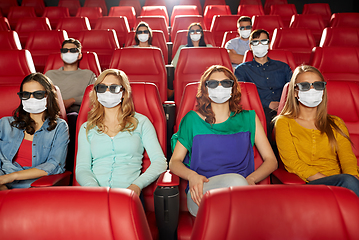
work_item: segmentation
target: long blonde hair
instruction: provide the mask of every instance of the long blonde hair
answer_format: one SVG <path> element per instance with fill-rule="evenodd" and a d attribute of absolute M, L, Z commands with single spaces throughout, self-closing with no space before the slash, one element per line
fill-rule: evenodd
<path fill-rule="evenodd" d="M 133 131 L 136 129 L 138 122 L 134 116 L 135 112 L 131 88 L 127 75 L 123 71 L 115 69 L 107 69 L 101 73 L 95 82 L 93 90 L 90 93 L 90 99 L 91 109 L 88 114 L 88 118 L 87 122 L 86 133 L 87 133 L 96 126 L 98 127 L 98 132 L 103 132 L 106 130 L 106 126 L 103 124 L 104 118 L 104 106 L 99 102 L 97 98 L 97 94 L 94 87 L 101 83 L 107 75 L 112 75 L 118 78 L 119 81 L 122 88 L 123 93 L 121 105 L 122 113 L 118 115 L 118 119 L 119 123 L 120 131 Z"/>
<path fill-rule="evenodd" d="M 334 121 L 334 117 L 327 113 L 327 90 L 325 87 L 323 94 L 322 102 L 318 105 L 317 110 L 315 125 L 320 132 L 326 134 L 329 140 L 332 149 L 337 149 L 338 145 L 333 132 L 333 128 L 351 142 L 350 138 L 342 131 Z M 295 95 L 295 86 L 299 75 L 308 72 L 312 72 L 319 76 L 321 80 L 325 82 L 324 78 L 320 71 L 314 67 L 307 65 L 301 65 L 296 68 L 292 76 L 291 80 L 289 84 L 288 93 L 287 99 L 284 107 L 280 114 L 281 115 L 291 118 L 297 118 L 299 115 L 299 104 L 297 99 Z M 275 117 L 274 121 L 277 119 Z"/>

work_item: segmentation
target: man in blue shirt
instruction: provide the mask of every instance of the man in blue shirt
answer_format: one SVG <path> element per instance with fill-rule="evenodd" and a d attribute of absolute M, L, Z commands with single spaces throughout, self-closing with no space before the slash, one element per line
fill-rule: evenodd
<path fill-rule="evenodd" d="M 267 125 L 267 133 L 270 139 L 273 128 L 273 124 L 271 124 L 272 118 L 277 115 L 277 111 L 284 84 L 290 81 L 292 74 L 290 67 L 286 63 L 268 58 L 269 41 L 269 34 L 266 30 L 258 29 L 251 33 L 249 40 L 251 49 L 254 57 L 253 61 L 243 63 L 237 66 L 235 70 L 235 74 L 238 80 L 238 81 L 251 82 L 255 83 L 257 88 L 260 99 L 265 113 Z"/>

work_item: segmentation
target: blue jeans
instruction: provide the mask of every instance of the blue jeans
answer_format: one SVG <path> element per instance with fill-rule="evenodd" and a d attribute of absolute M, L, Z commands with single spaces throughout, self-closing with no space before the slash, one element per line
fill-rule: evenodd
<path fill-rule="evenodd" d="M 339 175 L 334 175 L 322 178 L 312 181 L 306 184 L 319 185 L 339 186 L 352 190 L 359 198 L 359 180 L 355 177 L 351 175 L 347 174 L 337 174 Z"/>

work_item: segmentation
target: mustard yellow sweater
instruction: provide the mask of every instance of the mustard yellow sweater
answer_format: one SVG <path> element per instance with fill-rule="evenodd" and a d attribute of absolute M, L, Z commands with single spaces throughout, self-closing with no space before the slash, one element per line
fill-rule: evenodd
<path fill-rule="evenodd" d="M 333 129 L 335 138 L 336 138 L 339 147 L 333 151 L 329 143 L 328 138 L 325 133 L 321 134 L 320 130 L 308 129 L 303 127 L 297 123 L 294 119 L 283 116 L 280 116 L 275 123 L 276 139 L 280 157 L 288 172 L 295 173 L 302 179 L 307 182 L 308 182 L 307 178 L 319 172 L 327 176 L 329 176 L 344 173 L 359 176 L 358 171 L 357 159 L 353 152 L 351 144 L 347 139 Z M 334 121 L 343 132 L 349 136 L 345 124 L 339 117 L 335 117 Z"/>

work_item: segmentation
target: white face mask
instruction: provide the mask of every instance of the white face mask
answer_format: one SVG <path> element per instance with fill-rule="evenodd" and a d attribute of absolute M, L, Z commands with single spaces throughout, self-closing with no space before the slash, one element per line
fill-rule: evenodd
<path fill-rule="evenodd" d="M 233 87 L 225 88 L 224 87 L 220 85 L 215 88 L 207 88 L 208 90 L 209 97 L 213 102 L 218 103 L 223 103 L 227 101 L 231 98 L 232 88 Z"/>
<path fill-rule="evenodd" d="M 79 53 L 74 53 L 69 52 L 65 53 L 61 53 L 62 60 L 66 63 L 68 64 L 72 64 L 76 62 L 78 59 Z"/>
<path fill-rule="evenodd" d="M 269 46 L 267 45 L 258 44 L 257 46 L 252 46 L 252 49 L 253 53 L 255 56 L 260 58 L 265 56 L 268 52 Z"/>
<path fill-rule="evenodd" d="M 201 38 L 201 34 L 190 34 L 190 36 L 191 40 L 195 42 L 200 40 Z"/>
<path fill-rule="evenodd" d="M 35 114 L 40 113 L 46 110 L 47 108 L 47 97 L 45 97 L 42 99 L 30 98 L 26 100 L 22 100 L 22 103 L 24 111 Z"/>
<path fill-rule="evenodd" d="M 138 34 L 137 36 L 140 42 L 147 42 L 149 38 L 149 34 Z"/>
<path fill-rule="evenodd" d="M 241 37 L 245 39 L 249 38 L 250 34 L 251 34 L 251 30 L 239 30 L 240 34 Z"/>
<path fill-rule="evenodd" d="M 112 93 L 108 91 L 104 92 L 106 93 L 97 93 L 97 97 L 99 102 L 105 107 L 108 108 L 112 108 L 116 106 L 121 103 L 122 99 L 123 92 L 121 91 L 122 92 L 115 94 L 117 93 Z"/>
<path fill-rule="evenodd" d="M 299 89 L 298 96 L 298 101 L 302 103 L 304 105 L 308 107 L 316 107 L 322 102 L 323 90 L 309 89 L 311 90 L 305 91 L 300 91 Z"/>

